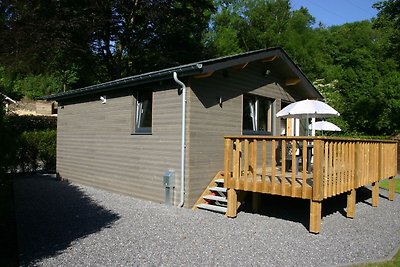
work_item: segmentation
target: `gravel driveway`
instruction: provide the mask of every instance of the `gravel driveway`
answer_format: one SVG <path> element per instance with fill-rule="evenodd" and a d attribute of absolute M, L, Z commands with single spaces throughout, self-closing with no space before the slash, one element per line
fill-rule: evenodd
<path fill-rule="evenodd" d="M 323 202 L 323 221 L 320 235 L 309 234 L 308 230 L 309 202 L 281 197 L 265 196 L 265 205 L 259 215 L 244 211 L 239 212 L 236 219 L 229 219 L 215 213 L 166 206 L 85 186 L 56 181 L 52 176 L 36 175 L 32 176 L 16 177 L 14 184 L 17 214 L 17 224 L 21 265 L 26 266 L 236 266 L 320 266 L 347 265 L 362 262 L 379 260 L 392 256 L 400 243 L 400 196 L 397 194 L 394 202 L 387 200 L 387 191 L 381 189 L 378 209 L 371 206 L 371 190 L 364 188 L 357 191 L 356 219 L 345 218 L 346 199 L 344 195 Z"/>

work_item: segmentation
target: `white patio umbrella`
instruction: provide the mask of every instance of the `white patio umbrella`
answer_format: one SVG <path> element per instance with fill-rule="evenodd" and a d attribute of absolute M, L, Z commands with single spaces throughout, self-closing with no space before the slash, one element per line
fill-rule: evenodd
<path fill-rule="evenodd" d="M 313 124 L 311 124 L 309 125 L 309 129 L 315 128 L 313 129 L 318 130 L 322 131 L 341 131 L 341 129 L 336 125 L 330 122 L 326 121 L 322 120 L 324 121 L 318 121 Z"/>
<path fill-rule="evenodd" d="M 327 104 L 323 102 L 316 100 L 310 100 L 306 99 L 308 100 L 304 100 L 292 103 L 284 108 L 276 114 L 276 117 L 281 118 L 312 118 L 312 124 L 315 123 L 315 118 L 323 118 L 335 116 L 340 116 L 339 112 Z M 312 132 L 313 137 L 315 134 L 315 130 L 313 127 Z"/>

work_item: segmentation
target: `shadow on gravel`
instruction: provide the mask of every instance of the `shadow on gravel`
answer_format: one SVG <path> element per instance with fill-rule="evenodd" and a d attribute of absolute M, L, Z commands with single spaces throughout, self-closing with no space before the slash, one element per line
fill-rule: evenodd
<path fill-rule="evenodd" d="M 283 220 L 287 220 L 299 223 L 301 223 L 307 230 L 309 227 L 310 200 L 278 196 L 264 194 L 260 194 L 260 202 L 261 204 L 258 212 L 253 212 L 251 200 L 252 198 L 251 194 L 249 194 L 244 204 L 240 207 L 239 212 L 256 213 L 265 216 L 278 218 Z M 323 201 L 322 206 L 322 218 L 336 213 L 339 213 L 346 217 L 347 196 L 344 192 L 344 194 L 329 198 Z M 372 190 L 362 187 L 356 190 L 356 202 L 358 203 L 362 202 L 371 205 Z"/>
<path fill-rule="evenodd" d="M 111 226 L 114 222 L 121 217 L 117 214 L 104 208 L 98 204 L 83 192 L 78 187 L 66 182 L 60 182 L 51 176 L 38 175 L 23 176 L 15 177 L 14 185 L 18 236 L 19 256 L 21 266 L 34 265 L 34 261 L 56 255 L 70 246 L 71 242 Z"/>

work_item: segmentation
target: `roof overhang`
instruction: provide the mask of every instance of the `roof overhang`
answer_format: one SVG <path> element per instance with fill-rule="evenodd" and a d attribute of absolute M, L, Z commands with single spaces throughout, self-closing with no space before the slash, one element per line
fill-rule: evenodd
<path fill-rule="evenodd" d="M 108 91 L 112 91 L 144 84 L 166 80 L 173 79 L 173 73 L 177 72 L 179 77 L 184 77 L 193 76 L 198 78 L 211 76 L 216 71 L 232 67 L 237 68 L 244 68 L 250 63 L 256 61 L 261 61 L 269 64 L 272 68 L 280 70 L 280 76 L 285 78 L 283 82 L 284 86 L 291 86 L 296 89 L 305 90 L 307 95 L 311 98 L 319 99 L 323 99 L 322 95 L 320 94 L 299 68 L 290 58 L 282 48 L 269 48 L 236 55 L 217 58 L 179 66 L 124 78 L 103 83 L 65 92 L 43 97 L 46 100 L 65 100 Z"/>

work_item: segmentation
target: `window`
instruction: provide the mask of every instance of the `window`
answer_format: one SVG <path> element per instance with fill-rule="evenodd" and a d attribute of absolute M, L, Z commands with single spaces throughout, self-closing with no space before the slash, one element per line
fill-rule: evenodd
<path fill-rule="evenodd" d="M 152 92 L 150 91 L 139 91 L 136 96 L 136 102 L 135 123 L 134 121 L 135 129 L 135 133 L 151 133 L 152 127 Z"/>
<path fill-rule="evenodd" d="M 243 134 L 272 134 L 272 126 L 273 122 L 272 115 L 272 100 L 264 97 L 252 95 L 244 95 L 243 100 Z"/>

